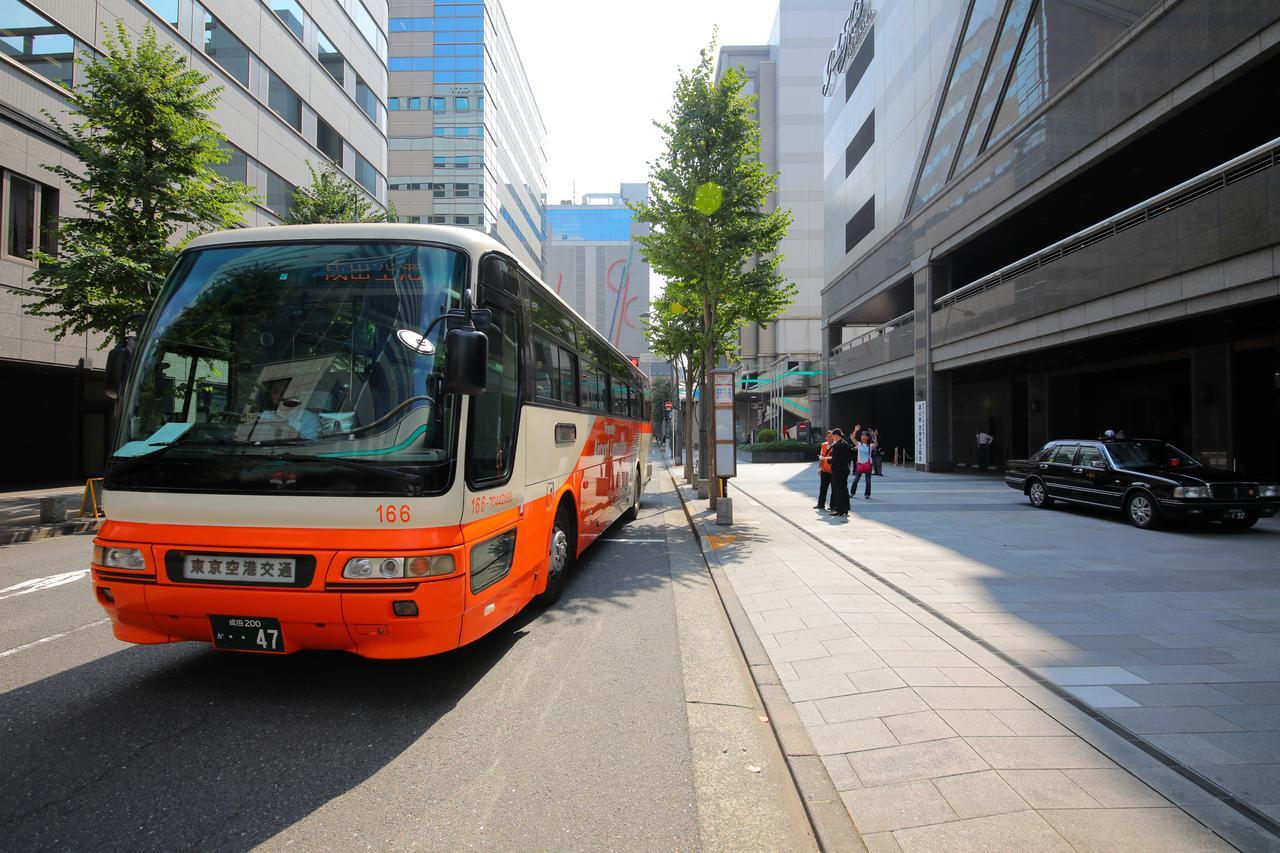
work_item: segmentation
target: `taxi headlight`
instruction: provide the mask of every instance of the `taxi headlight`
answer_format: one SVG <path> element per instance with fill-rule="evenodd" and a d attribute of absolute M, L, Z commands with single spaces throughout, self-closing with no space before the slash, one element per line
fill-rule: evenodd
<path fill-rule="evenodd" d="M 1210 497 L 1209 490 L 1207 487 L 1175 487 L 1174 492 L 1174 498 L 1201 499 L 1205 499 Z"/>
<path fill-rule="evenodd" d="M 104 567 L 131 570 L 145 570 L 147 567 L 145 558 L 141 550 L 130 548 L 122 548 L 94 545 L 94 562 Z"/>
<path fill-rule="evenodd" d="M 1273 484 L 1269 484 L 1260 486 L 1259 493 L 1260 497 L 1267 498 L 1273 498 L 1280 497 L 1280 486 Z"/>

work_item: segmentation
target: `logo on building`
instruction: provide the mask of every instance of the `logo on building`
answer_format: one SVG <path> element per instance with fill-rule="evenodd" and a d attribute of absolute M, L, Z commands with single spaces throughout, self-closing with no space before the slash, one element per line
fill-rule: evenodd
<path fill-rule="evenodd" d="M 829 54 L 826 66 L 822 92 L 825 97 L 834 91 L 836 78 L 847 69 L 850 60 L 858 51 L 870 30 L 875 17 L 870 0 L 856 0 L 833 49 Z"/>

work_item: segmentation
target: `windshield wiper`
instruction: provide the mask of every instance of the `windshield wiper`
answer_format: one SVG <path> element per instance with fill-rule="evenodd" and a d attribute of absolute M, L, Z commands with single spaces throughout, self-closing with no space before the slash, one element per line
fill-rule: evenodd
<path fill-rule="evenodd" d="M 157 450 L 142 454 L 117 460 L 114 456 L 109 459 L 108 472 L 115 475 L 120 475 L 166 454 L 178 446 L 199 447 L 225 447 L 241 445 L 240 442 L 230 439 L 208 439 L 149 443 L 148 446 L 159 447 Z"/>
<path fill-rule="evenodd" d="M 302 463 L 320 462 L 365 473 L 374 473 L 408 483 L 417 491 L 421 491 L 424 482 L 421 476 L 374 463 L 327 456 L 318 456 L 290 453 L 274 453 L 269 455 L 257 454 L 246 454 L 251 457 L 257 457 L 267 460 L 275 460 Z"/>

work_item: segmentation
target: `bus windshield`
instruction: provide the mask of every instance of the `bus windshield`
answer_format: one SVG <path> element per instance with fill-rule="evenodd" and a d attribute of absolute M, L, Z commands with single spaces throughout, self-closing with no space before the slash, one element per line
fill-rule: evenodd
<path fill-rule="evenodd" d="M 467 255 L 453 249 L 415 244 L 282 242 L 203 249 L 185 255 L 171 276 L 141 340 L 123 408 L 110 478 L 113 488 L 172 488 L 249 491 L 289 486 L 292 493 L 401 493 L 405 481 L 428 493 L 448 485 L 456 438 L 455 402 L 439 392 L 443 355 L 415 352 L 397 338 L 398 330 L 422 331 L 443 312 L 459 305 L 467 280 Z M 446 324 L 439 324 L 430 340 L 442 347 Z"/>

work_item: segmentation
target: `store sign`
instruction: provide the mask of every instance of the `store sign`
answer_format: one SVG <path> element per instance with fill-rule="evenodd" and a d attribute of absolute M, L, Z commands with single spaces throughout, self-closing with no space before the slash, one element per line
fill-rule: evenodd
<path fill-rule="evenodd" d="M 915 465 L 922 466 L 927 465 L 927 412 L 928 406 L 927 401 L 915 401 Z"/>
<path fill-rule="evenodd" d="M 828 97 L 834 90 L 839 76 L 845 72 L 852 57 L 855 56 L 869 32 L 876 16 L 869 0 L 856 0 L 833 49 L 829 54 L 824 76 L 823 95 Z"/>

